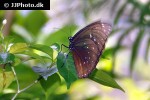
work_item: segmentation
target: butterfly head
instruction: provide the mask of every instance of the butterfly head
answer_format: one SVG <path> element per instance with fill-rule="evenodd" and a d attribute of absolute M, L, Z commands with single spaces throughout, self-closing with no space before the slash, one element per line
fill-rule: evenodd
<path fill-rule="evenodd" d="M 70 44 L 69 45 L 69 49 L 72 50 L 73 50 L 73 37 L 68 37 Z"/>
<path fill-rule="evenodd" d="M 73 38 L 73 37 L 68 37 L 69 40 L 72 44 Z"/>

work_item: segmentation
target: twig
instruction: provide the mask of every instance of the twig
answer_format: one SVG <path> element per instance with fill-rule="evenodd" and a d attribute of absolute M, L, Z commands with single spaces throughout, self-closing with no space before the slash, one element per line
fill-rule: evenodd
<path fill-rule="evenodd" d="M 17 92 L 12 99 L 13 100 L 14 100 L 20 91 L 20 87 L 18 79 L 16 73 L 14 69 L 14 67 L 11 67 L 12 70 L 14 74 L 17 84 Z"/>
<path fill-rule="evenodd" d="M 26 90 L 35 84 L 39 82 L 38 81 L 42 79 L 42 76 L 41 76 L 36 80 L 32 83 L 26 87 L 20 90 L 20 87 L 18 79 L 16 75 L 16 73 L 14 69 L 14 67 L 11 67 L 15 77 L 17 83 L 18 89 L 17 87 L 17 92 L 16 93 L 11 100 L 14 100 L 17 96 L 18 94 Z"/>

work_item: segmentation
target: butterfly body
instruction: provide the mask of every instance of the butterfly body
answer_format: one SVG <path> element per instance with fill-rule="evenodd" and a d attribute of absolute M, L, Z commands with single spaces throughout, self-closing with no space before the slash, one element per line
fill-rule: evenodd
<path fill-rule="evenodd" d="M 104 48 L 105 48 L 105 43 L 107 39 L 109 34 L 111 31 L 111 25 L 107 23 L 105 23 L 101 21 L 97 21 L 89 25 L 82 29 L 78 32 L 72 37 L 69 38 L 70 43 L 69 48 L 72 54 L 73 54 L 73 58 L 75 63 L 75 65 L 77 72 L 79 78 L 83 78 L 88 77 L 89 74 L 95 69 L 100 57 L 102 53 Z"/>

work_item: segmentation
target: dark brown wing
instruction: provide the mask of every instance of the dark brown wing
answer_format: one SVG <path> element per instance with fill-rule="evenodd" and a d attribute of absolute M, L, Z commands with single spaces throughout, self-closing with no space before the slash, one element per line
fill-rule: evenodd
<path fill-rule="evenodd" d="M 84 28 L 78 32 L 77 33 L 73 38 L 73 49 L 71 50 L 73 54 L 73 60 L 74 58 L 76 68 L 78 75 L 79 78 L 83 78 L 88 76 L 95 68 L 99 60 L 100 56 L 101 55 L 103 50 L 105 46 L 105 43 L 107 39 L 109 32 L 110 34 L 111 29 L 111 25 L 110 25 L 106 23 L 100 22 L 102 21 L 98 21 L 96 22 L 91 24 Z"/>

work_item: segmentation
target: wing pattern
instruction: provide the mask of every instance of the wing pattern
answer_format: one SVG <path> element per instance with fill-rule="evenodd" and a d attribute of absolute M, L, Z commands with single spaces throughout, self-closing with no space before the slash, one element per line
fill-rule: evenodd
<path fill-rule="evenodd" d="M 69 47 L 73 55 L 73 60 L 74 58 L 76 68 L 78 75 L 79 78 L 83 78 L 88 77 L 88 76 L 95 68 L 98 62 L 103 50 L 105 47 L 105 43 L 107 39 L 109 34 L 111 31 L 111 25 L 108 24 L 100 21 L 98 21 L 89 25 L 82 29 L 78 32 L 76 34 L 70 41 L 70 43 Z"/>

